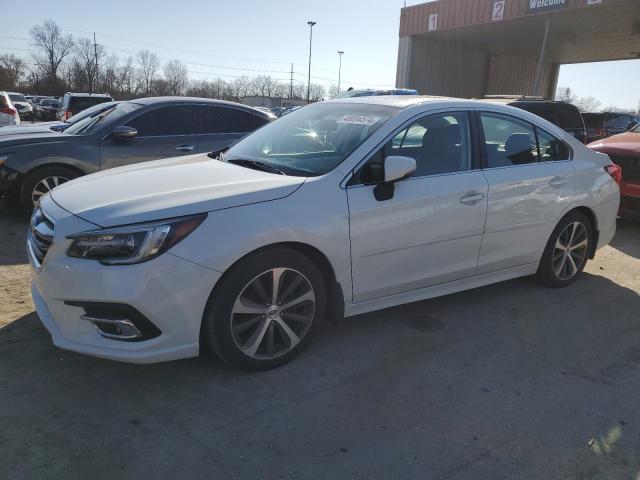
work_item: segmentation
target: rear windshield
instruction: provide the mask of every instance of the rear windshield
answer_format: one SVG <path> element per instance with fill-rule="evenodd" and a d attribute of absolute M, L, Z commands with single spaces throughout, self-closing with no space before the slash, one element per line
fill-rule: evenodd
<path fill-rule="evenodd" d="M 9 94 L 9 96 L 12 102 L 21 102 L 26 103 L 27 101 L 25 97 L 21 94 Z"/>
<path fill-rule="evenodd" d="M 109 97 L 70 97 L 69 100 L 68 109 L 69 109 L 75 112 L 84 110 L 95 105 L 112 101 Z"/>
<path fill-rule="evenodd" d="M 586 127 L 602 127 L 604 123 L 605 117 L 604 113 L 583 113 L 583 117 Z"/>
<path fill-rule="evenodd" d="M 513 102 L 512 106 L 522 109 L 539 116 L 563 129 L 583 129 L 584 125 L 580 114 L 577 108 L 564 104 L 524 102 Z"/>

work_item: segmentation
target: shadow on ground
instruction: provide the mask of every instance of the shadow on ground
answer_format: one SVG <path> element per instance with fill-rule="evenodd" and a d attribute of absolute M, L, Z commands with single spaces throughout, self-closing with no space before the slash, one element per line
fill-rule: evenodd
<path fill-rule="evenodd" d="M 277 370 L 256 374 L 239 373 L 211 357 L 147 366 L 125 365 L 57 350 L 34 314 L 25 315 L 0 331 L 0 445 L 4 445 L 0 465 L 5 478 L 320 478 L 520 478 L 634 478 L 640 469 L 640 412 L 636 406 L 640 393 L 640 302 L 638 294 L 601 276 L 586 274 L 568 289 L 551 290 L 522 279 L 326 324 L 317 339 L 300 358 Z"/>
<path fill-rule="evenodd" d="M 611 244 L 612 247 L 630 256 L 640 259 L 640 222 L 622 219 L 618 219 L 617 226 L 617 233 Z"/>

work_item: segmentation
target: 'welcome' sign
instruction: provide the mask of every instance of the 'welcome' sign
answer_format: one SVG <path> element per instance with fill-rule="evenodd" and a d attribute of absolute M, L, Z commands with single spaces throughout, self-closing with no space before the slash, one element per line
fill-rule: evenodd
<path fill-rule="evenodd" d="M 567 5 L 567 0 L 529 0 L 529 11 L 530 13 L 543 11 L 548 10 L 565 8 Z"/>

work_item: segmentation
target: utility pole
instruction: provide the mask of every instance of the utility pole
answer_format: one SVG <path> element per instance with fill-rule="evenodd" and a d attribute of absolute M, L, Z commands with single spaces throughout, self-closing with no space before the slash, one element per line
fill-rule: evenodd
<path fill-rule="evenodd" d="M 342 56 L 344 53 L 344 51 L 340 51 L 342 50 L 338 51 L 339 57 L 339 66 L 338 85 L 338 94 L 340 94 L 341 78 L 341 70 Z"/>
<path fill-rule="evenodd" d="M 94 48 L 95 68 L 95 89 L 97 89 L 98 77 L 98 58 L 97 51 L 96 36 L 94 31 L 93 35 L 94 43 Z M 90 91 L 90 93 L 94 93 L 92 92 Z"/>
<path fill-rule="evenodd" d="M 307 99 L 307 104 L 311 103 L 310 102 L 310 80 L 311 66 L 312 44 L 312 40 L 313 26 L 315 26 L 317 22 L 313 21 L 308 21 L 307 23 L 310 27 L 310 34 L 309 51 L 308 72 L 308 76 Z"/>
<path fill-rule="evenodd" d="M 289 97 L 290 99 L 293 98 L 293 74 L 294 76 L 293 67 L 293 63 L 291 63 L 290 80 L 290 93 Z"/>

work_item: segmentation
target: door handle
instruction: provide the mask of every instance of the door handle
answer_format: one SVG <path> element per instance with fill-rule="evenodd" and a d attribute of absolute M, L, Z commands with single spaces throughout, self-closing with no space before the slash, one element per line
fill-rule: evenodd
<path fill-rule="evenodd" d="M 460 198 L 460 202 L 461 204 L 470 205 L 474 205 L 484 199 L 484 193 L 470 193 Z"/>
<path fill-rule="evenodd" d="M 557 176 L 552 179 L 549 183 L 550 186 L 555 187 L 561 187 L 567 184 L 568 182 L 566 178 L 562 176 Z"/>
<path fill-rule="evenodd" d="M 179 151 L 186 152 L 194 151 L 196 148 L 196 147 L 192 145 L 188 145 L 184 144 L 186 145 L 179 145 L 178 147 L 174 148 Z"/>

